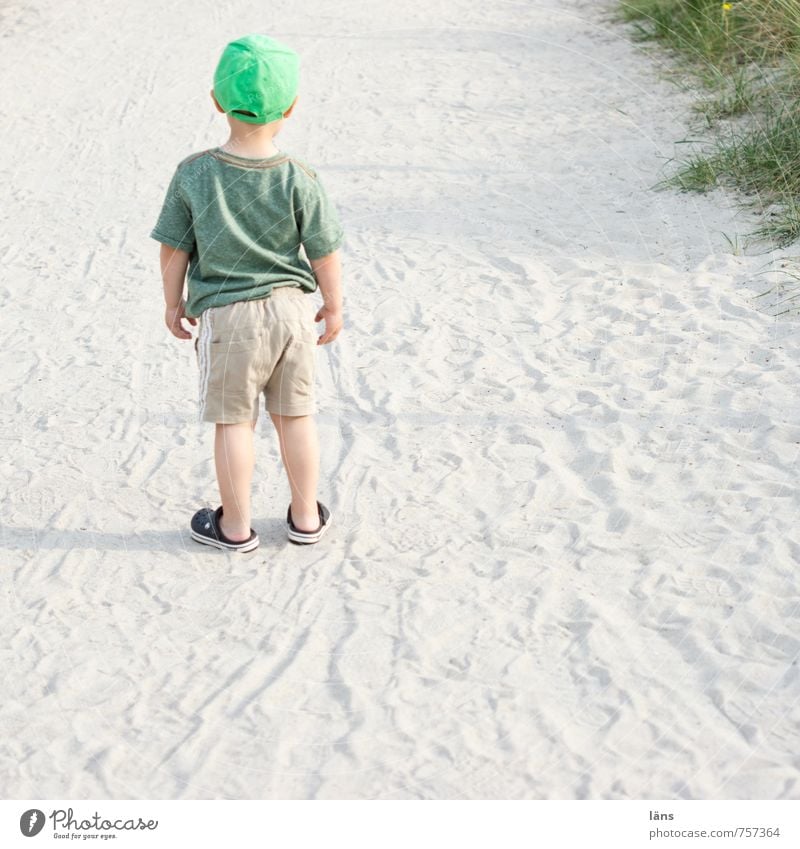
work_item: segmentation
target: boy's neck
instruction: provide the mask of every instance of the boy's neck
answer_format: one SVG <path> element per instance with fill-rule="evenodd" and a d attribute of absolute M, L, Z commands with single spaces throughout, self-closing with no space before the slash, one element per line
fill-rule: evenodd
<path fill-rule="evenodd" d="M 261 135 L 257 133 L 237 133 L 231 132 L 229 139 L 220 147 L 224 151 L 239 156 L 250 158 L 267 158 L 280 152 L 273 142 L 273 135 Z"/>

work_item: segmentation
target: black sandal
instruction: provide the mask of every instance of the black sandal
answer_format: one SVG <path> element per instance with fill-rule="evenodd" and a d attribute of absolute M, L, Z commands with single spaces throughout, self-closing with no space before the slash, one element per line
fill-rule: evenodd
<path fill-rule="evenodd" d="M 296 544 L 310 544 L 318 542 L 329 526 L 331 514 L 327 507 L 317 501 L 318 512 L 320 523 L 318 528 L 313 531 L 303 531 L 298 529 L 294 524 L 291 517 L 291 503 L 287 512 L 287 523 L 288 537 L 290 541 Z"/>
<path fill-rule="evenodd" d="M 223 550 L 247 552 L 257 548 L 259 544 L 259 537 L 251 527 L 249 539 L 239 541 L 232 541 L 223 534 L 219 522 L 223 510 L 222 505 L 215 510 L 205 507 L 196 512 L 191 521 L 191 535 L 194 540 L 200 543 L 213 546 Z"/>

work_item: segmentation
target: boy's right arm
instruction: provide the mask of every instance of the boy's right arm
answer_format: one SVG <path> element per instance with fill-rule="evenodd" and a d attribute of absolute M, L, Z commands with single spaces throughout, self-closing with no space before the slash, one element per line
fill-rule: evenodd
<path fill-rule="evenodd" d="M 325 319 L 325 332 L 318 340 L 317 344 L 322 345 L 330 343 L 337 337 L 343 326 L 343 298 L 341 284 L 341 265 L 340 250 L 338 249 L 328 255 L 314 259 L 309 259 L 312 269 L 323 298 L 324 304 L 315 317 L 315 322 Z"/>

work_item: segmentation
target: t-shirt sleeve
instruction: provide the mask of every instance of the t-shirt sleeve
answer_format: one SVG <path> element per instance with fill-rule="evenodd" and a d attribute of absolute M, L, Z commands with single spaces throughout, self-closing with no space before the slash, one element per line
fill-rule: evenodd
<path fill-rule="evenodd" d="M 195 240 L 191 210 L 180 191 L 177 168 L 168 187 L 158 219 L 155 226 L 150 233 L 150 237 L 158 241 L 191 253 L 195 245 Z"/>
<path fill-rule="evenodd" d="M 332 253 L 342 245 L 343 233 L 336 210 L 317 175 L 307 181 L 303 190 L 300 194 L 300 204 L 296 211 L 296 216 L 301 242 L 309 259 L 317 259 Z"/>

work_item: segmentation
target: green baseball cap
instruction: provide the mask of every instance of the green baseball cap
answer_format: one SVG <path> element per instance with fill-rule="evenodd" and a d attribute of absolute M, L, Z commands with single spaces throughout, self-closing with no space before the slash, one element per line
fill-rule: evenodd
<path fill-rule="evenodd" d="M 225 47 L 214 75 L 214 95 L 224 111 L 239 120 L 254 124 L 264 124 L 280 119 L 295 99 L 299 78 L 299 56 L 284 44 L 265 35 L 252 34 L 231 42 Z"/>

